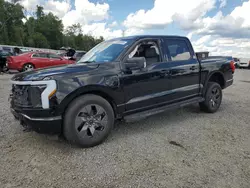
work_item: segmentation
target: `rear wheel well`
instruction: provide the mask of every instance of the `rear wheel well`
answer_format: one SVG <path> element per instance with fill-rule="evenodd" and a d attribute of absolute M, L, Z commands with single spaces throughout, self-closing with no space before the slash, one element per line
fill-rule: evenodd
<path fill-rule="evenodd" d="M 24 68 L 25 65 L 29 64 L 33 65 L 34 69 L 35 67 L 35 65 L 33 63 L 29 62 L 25 63 L 24 63 L 22 67 Z"/>
<path fill-rule="evenodd" d="M 225 80 L 222 74 L 220 73 L 215 73 L 211 75 L 208 81 L 209 82 L 215 82 L 217 83 L 221 86 L 222 90 L 225 86 Z"/>

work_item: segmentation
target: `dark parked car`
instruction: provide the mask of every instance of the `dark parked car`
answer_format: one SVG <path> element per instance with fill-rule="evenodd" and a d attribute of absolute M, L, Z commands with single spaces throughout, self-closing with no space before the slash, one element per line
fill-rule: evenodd
<path fill-rule="evenodd" d="M 76 52 L 72 58 L 72 60 L 76 61 L 77 62 L 87 53 L 84 51 L 76 51 Z"/>
<path fill-rule="evenodd" d="M 59 55 L 65 59 L 72 59 L 74 56 L 76 52 L 74 49 L 70 48 L 65 48 L 63 47 L 60 49 L 65 51 L 59 54 L 57 55 Z"/>
<path fill-rule="evenodd" d="M 1 51 L 0 54 L 0 72 L 7 72 L 8 71 L 7 62 L 7 57 L 14 55 L 10 52 L 5 51 Z"/>
<path fill-rule="evenodd" d="M 77 62 L 78 61 L 87 53 L 84 51 L 76 51 L 72 49 L 67 50 L 66 52 L 58 54 L 59 55 L 62 57 L 64 57 L 66 59 L 73 60 Z"/>
<path fill-rule="evenodd" d="M 199 103 L 202 110 L 211 113 L 216 112 L 221 105 L 222 97 L 222 90 L 233 84 L 234 62 L 224 57 L 219 57 L 198 61 L 190 41 L 186 37 L 162 36 L 135 36 L 109 40 L 101 43 L 85 54 L 81 60 L 76 64 L 27 72 L 15 75 L 12 79 L 11 110 L 14 115 L 22 123 L 41 133 L 61 133 L 71 142 L 87 147 L 98 145 L 106 139 L 113 127 L 114 121 L 123 119 L 127 121 L 137 120 L 169 109 L 181 107 L 195 103 Z"/>

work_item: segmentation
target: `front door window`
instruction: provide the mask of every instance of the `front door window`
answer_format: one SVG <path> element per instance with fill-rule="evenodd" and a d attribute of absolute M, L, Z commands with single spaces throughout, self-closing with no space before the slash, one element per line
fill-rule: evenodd
<path fill-rule="evenodd" d="M 152 41 L 146 41 L 138 44 L 132 51 L 129 55 L 128 57 L 130 58 L 137 57 L 145 57 L 146 61 L 147 67 L 155 63 L 160 62 L 161 62 L 161 58 L 159 48 L 156 42 Z"/>

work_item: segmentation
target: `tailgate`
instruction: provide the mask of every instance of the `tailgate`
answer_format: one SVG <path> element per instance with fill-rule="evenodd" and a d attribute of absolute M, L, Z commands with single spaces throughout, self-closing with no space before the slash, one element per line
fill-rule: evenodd
<path fill-rule="evenodd" d="M 229 63 L 233 61 L 234 61 L 232 57 L 233 56 L 209 56 L 208 58 L 201 60 L 201 63 L 210 63 L 214 62 L 217 63 L 215 62 L 220 63 L 224 63 L 222 62 L 227 63 Z"/>

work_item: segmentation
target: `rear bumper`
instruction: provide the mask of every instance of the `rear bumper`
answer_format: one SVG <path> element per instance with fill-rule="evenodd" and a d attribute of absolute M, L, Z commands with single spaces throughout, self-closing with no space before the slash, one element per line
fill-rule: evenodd
<path fill-rule="evenodd" d="M 16 63 L 8 62 L 7 61 L 6 65 L 8 68 L 8 69 L 12 70 L 16 70 L 21 71 L 22 69 L 22 65 Z"/>
<path fill-rule="evenodd" d="M 246 68 L 250 67 L 250 64 L 246 63 L 248 64 L 239 64 L 239 67 L 243 67 Z"/>
<path fill-rule="evenodd" d="M 60 116 L 52 116 L 48 110 L 36 110 L 32 109 L 28 110 L 15 109 L 11 108 L 11 112 L 14 116 L 20 123 L 22 125 L 26 127 L 28 127 L 35 131 L 39 133 L 48 134 L 59 134 L 61 133 L 62 125 L 62 117 Z"/>

